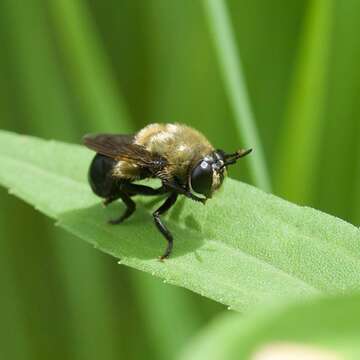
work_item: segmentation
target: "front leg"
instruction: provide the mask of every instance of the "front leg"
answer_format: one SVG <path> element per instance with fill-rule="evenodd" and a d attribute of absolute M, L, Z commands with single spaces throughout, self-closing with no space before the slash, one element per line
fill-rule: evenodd
<path fill-rule="evenodd" d="M 170 195 L 163 204 L 161 207 L 156 210 L 153 214 L 154 222 L 158 229 L 162 234 L 168 242 L 167 247 L 164 253 L 160 258 L 160 260 L 167 258 L 170 254 L 172 250 L 173 244 L 173 237 L 171 233 L 162 221 L 160 217 L 160 215 L 164 214 L 167 211 L 174 205 L 177 199 L 178 193 L 174 192 L 170 194 Z"/>
<path fill-rule="evenodd" d="M 200 202 L 203 204 L 205 204 L 207 200 L 206 198 L 199 197 L 195 195 L 190 191 L 184 188 L 180 185 L 174 181 L 163 181 L 164 186 L 169 188 L 173 190 L 177 193 L 185 196 L 195 201 Z"/>

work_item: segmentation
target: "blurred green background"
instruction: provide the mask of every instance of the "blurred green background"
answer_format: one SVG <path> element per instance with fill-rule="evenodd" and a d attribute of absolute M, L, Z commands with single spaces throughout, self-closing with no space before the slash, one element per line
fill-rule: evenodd
<path fill-rule="evenodd" d="M 202 130 L 216 146 L 230 151 L 242 144 L 226 93 L 203 2 L 190 0 L 29 0 L 25 1 L 1 0 L 0 5 L 0 128 L 8 130 L 63 141 L 79 143 L 83 134 L 89 132 L 132 132 L 151 122 L 183 122 Z M 250 96 L 250 100 L 264 149 L 274 193 L 297 203 L 315 207 L 358 225 L 360 221 L 360 36 L 360 2 L 356 0 L 233 0 L 227 2 Z M 64 232 L 35 210 L 0 189 L 0 285 L 0 359 L 172 359 L 193 335 L 225 308 L 218 304 L 182 289 L 165 285 L 149 276 L 118 265 L 114 260 Z M 231 169 L 231 176 L 252 183 L 248 170 L 240 166 Z"/>

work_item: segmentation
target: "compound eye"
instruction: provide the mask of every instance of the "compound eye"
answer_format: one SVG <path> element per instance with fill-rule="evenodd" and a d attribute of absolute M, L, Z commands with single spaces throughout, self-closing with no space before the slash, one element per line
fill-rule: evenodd
<path fill-rule="evenodd" d="M 197 193 L 205 195 L 206 197 L 210 197 L 211 193 L 212 184 L 213 178 L 213 170 L 211 164 L 205 161 L 202 161 L 196 165 L 193 169 L 191 173 L 190 182 L 191 188 Z"/>

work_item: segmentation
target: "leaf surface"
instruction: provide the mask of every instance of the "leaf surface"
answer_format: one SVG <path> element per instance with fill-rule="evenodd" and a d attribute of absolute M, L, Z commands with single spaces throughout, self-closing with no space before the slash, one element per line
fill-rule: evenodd
<path fill-rule="evenodd" d="M 105 209 L 101 206 L 99 198 L 93 195 L 87 183 L 87 172 L 93 153 L 81 146 L 44 140 L 0 131 L 0 183 L 22 199 L 58 221 L 59 225 L 103 251 L 120 259 L 121 263 L 150 273 L 169 283 L 184 287 L 243 312 L 252 306 L 282 299 L 292 299 L 317 294 L 321 292 L 332 293 L 360 288 L 360 234 L 359 229 L 339 219 L 310 208 L 300 207 L 235 180 L 227 179 L 221 191 L 204 206 L 186 199 L 181 199 L 165 218 L 166 223 L 175 236 L 173 255 L 163 263 L 158 260 L 166 245 L 165 241 L 155 228 L 150 214 L 163 199 L 146 198 L 142 197 L 137 200 L 138 206 L 136 214 L 124 224 L 113 226 L 106 224 L 109 218 L 118 216 L 125 208 L 121 203 L 111 205 Z"/>

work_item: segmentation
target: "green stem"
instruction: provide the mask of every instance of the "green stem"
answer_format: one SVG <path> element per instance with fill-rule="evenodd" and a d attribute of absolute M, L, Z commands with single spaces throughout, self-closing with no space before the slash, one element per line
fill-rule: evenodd
<path fill-rule="evenodd" d="M 296 202 L 307 203 L 311 202 L 316 172 L 316 166 L 319 160 L 322 130 L 324 123 L 325 99 L 327 84 L 327 72 L 329 65 L 329 55 L 331 40 L 330 32 L 332 24 L 333 0 L 316 0 L 310 3 L 297 62 L 293 84 L 289 102 L 288 113 L 285 123 L 285 127 L 279 149 L 277 188 L 277 192 L 288 199 Z"/>
<path fill-rule="evenodd" d="M 223 0 L 204 0 L 204 4 L 216 52 L 220 66 L 223 79 L 231 107 L 234 114 L 236 127 L 240 138 L 242 139 L 247 147 L 251 147 L 255 150 L 253 154 L 249 159 L 250 163 L 250 170 L 254 183 L 259 187 L 267 191 L 271 190 L 270 178 L 267 169 L 262 144 L 259 136 L 249 98 L 239 52 L 236 47 L 236 42 L 225 1 Z"/>

